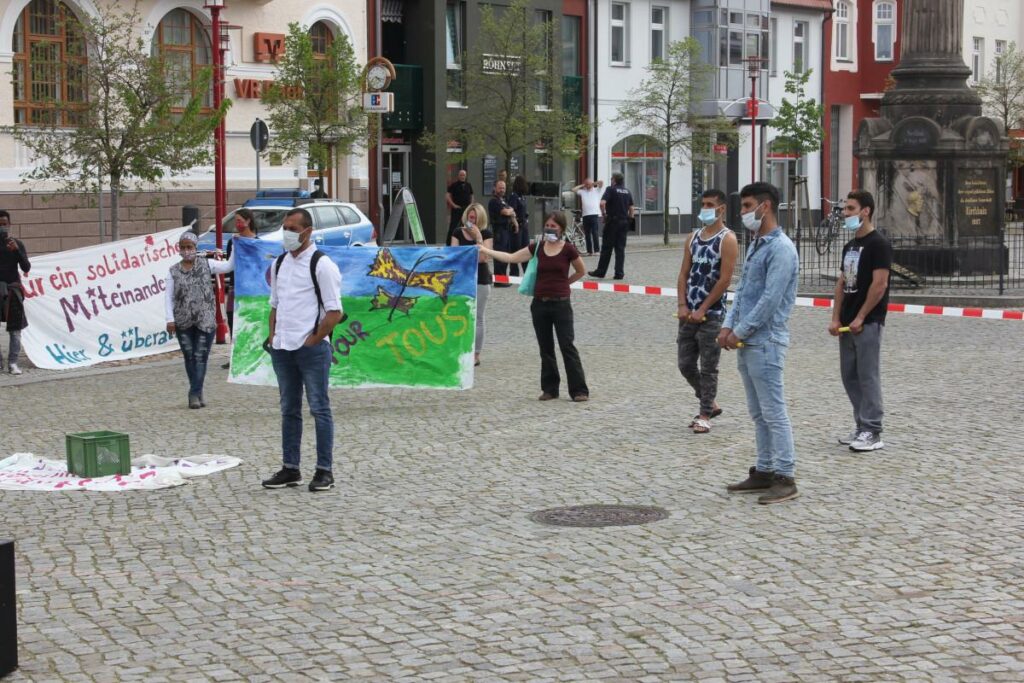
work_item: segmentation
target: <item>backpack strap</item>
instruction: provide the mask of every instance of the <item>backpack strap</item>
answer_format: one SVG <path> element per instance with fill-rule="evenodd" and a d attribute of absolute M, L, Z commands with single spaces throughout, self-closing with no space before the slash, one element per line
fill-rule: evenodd
<path fill-rule="evenodd" d="M 314 334 L 318 328 L 320 319 L 321 311 L 326 312 L 316 272 L 318 262 L 323 255 L 323 251 L 315 250 L 311 257 L 310 264 L 310 274 L 317 300 L 318 306 L 316 319 L 314 325 L 313 330 Z"/>

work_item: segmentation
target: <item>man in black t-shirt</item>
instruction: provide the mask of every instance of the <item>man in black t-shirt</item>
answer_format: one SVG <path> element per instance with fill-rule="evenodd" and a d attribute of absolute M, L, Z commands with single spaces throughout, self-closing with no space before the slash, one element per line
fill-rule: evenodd
<path fill-rule="evenodd" d="M 844 387 L 853 406 L 855 425 L 853 433 L 839 439 L 840 444 L 847 444 L 853 451 L 870 451 L 884 448 L 881 438 L 883 411 L 880 371 L 880 346 L 889 298 L 888 290 L 892 260 L 892 249 L 889 241 L 876 230 L 873 224 L 874 200 L 871 194 L 863 190 L 854 190 L 848 194 L 844 211 L 846 228 L 855 234 L 843 248 L 842 268 L 836 285 L 832 319 L 828 329 L 831 335 L 839 337 L 841 374 Z M 848 326 L 849 332 L 839 331 Z"/>
<path fill-rule="evenodd" d="M 505 198 L 506 184 L 504 180 L 497 180 L 494 185 L 494 194 L 488 203 L 488 217 L 494 236 L 494 250 L 510 253 L 517 251 L 512 248 L 512 234 L 518 232 L 518 226 L 515 219 L 515 211 Z M 495 275 L 505 276 L 507 274 L 508 264 L 500 261 L 495 261 Z M 498 288 L 511 286 L 507 283 L 496 282 L 494 286 Z"/>
<path fill-rule="evenodd" d="M 474 202 L 474 193 L 472 185 L 467 180 L 467 171 L 463 169 L 457 173 L 457 179 L 448 186 L 445 199 L 446 205 L 450 211 L 450 223 L 445 245 L 450 243 L 453 232 L 461 223 L 463 213 L 468 206 Z"/>
<path fill-rule="evenodd" d="M 624 279 L 624 255 L 630 219 L 634 216 L 634 201 L 630 192 L 624 185 L 624 176 L 620 173 L 612 173 L 611 185 L 605 190 L 600 203 L 601 212 L 604 217 L 604 229 L 600 257 L 596 269 L 588 273 L 591 277 L 604 278 L 614 249 L 615 255 L 614 279 Z"/>

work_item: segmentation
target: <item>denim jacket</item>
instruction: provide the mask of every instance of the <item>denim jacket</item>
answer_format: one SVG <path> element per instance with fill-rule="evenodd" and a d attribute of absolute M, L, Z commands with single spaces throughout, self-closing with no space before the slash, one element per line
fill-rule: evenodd
<path fill-rule="evenodd" d="M 790 238 L 779 227 L 756 240 L 749 247 L 740 282 L 734 301 L 727 314 L 722 327 L 731 329 L 736 336 L 746 344 L 757 345 L 772 342 L 784 345 L 789 343 L 788 320 L 795 302 L 799 269 L 798 254 Z"/>

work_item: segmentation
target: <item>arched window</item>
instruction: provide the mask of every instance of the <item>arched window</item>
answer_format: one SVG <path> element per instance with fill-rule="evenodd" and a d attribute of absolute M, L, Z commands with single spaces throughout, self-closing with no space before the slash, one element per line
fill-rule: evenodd
<path fill-rule="evenodd" d="M 314 56 L 320 58 L 326 58 L 329 50 L 334 40 L 334 36 L 329 26 L 324 21 L 318 21 L 310 27 L 309 32 L 312 44 L 312 48 Z"/>
<path fill-rule="evenodd" d="M 652 139 L 641 135 L 634 135 L 622 139 L 613 146 L 611 154 L 612 171 L 622 173 L 625 179 L 625 185 L 631 192 L 637 208 L 646 211 L 658 211 L 662 209 L 662 201 L 664 177 L 664 152 L 662 146 Z"/>
<path fill-rule="evenodd" d="M 839 0 L 836 6 L 835 25 L 835 57 L 840 60 L 850 60 L 850 45 L 851 37 L 850 18 L 851 12 L 850 3 L 846 0 Z"/>
<path fill-rule="evenodd" d="M 205 29 L 196 17 L 184 9 L 175 9 L 165 15 L 158 25 L 153 38 L 152 53 L 163 56 L 167 66 L 168 82 L 182 88 L 183 92 L 180 101 L 180 107 L 186 106 L 190 98 L 188 87 L 193 81 L 198 72 L 212 63 L 212 55 L 210 41 Z M 205 92 L 202 103 L 204 107 L 212 107 L 212 85 Z"/>
<path fill-rule="evenodd" d="M 85 77 L 86 49 L 78 19 L 65 4 L 56 0 L 33 0 L 24 9 L 17 20 L 13 34 L 14 62 L 13 80 L 14 118 L 16 124 L 44 124 L 75 125 L 75 110 L 64 108 L 58 112 L 57 106 L 86 101 Z"/>

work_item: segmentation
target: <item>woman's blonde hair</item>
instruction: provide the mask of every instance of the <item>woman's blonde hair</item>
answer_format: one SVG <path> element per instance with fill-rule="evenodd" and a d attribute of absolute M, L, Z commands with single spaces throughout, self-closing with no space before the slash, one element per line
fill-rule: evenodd
<path fill-rule="evenodd" d="M 482 231 L 488 227 L 488 216 L 487 211 L 483 205 L 479 203 L 474 203 L 467 206 L 462 215 L 461 224 L 463 225 L 467 225 L 467 217 L 469 212 L 475 210 L 477 218 L 476 226 Z"/>

